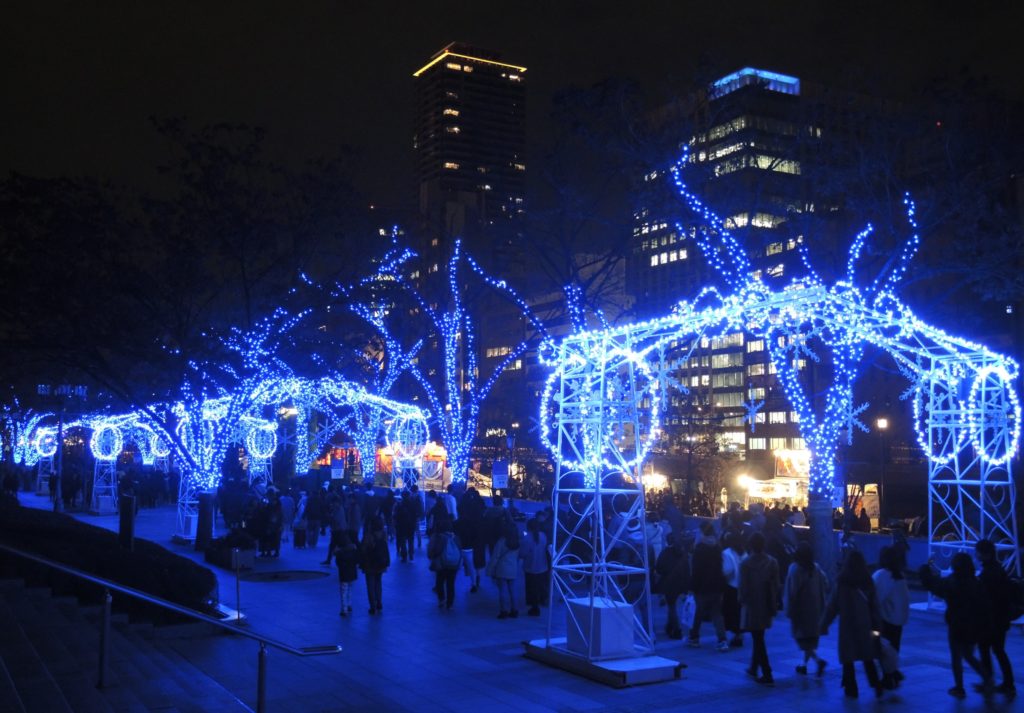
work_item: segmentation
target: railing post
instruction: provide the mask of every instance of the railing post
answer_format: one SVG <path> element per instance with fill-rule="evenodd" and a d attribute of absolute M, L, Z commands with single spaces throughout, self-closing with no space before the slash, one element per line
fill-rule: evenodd
<path fill-rule="evenodd" d="M 240 591 L 240 551 L 237 547 L 232 549 L 232 564 L 234 565 L 236 586 L 236 623 L 241 624 Z"/>
<path fill-rule="evenodd" d="M 258 656 L 257 704 L 256 707 L 256 713 L 265 713 L 266 709 L 265 693 L 266 685 L 266 643 L 260 640 L 260 646 Z"/>
<path fill-rule="evenodd" d="M 112 597 L 109 590 L 105 588 L 103 592 L 103 597 L 99 649 L 99 658 L 97 687 L 101 689 L 105 687 L 108 661 L 109 657 L 109 641 L 110 627 L 111 607 Z"/>

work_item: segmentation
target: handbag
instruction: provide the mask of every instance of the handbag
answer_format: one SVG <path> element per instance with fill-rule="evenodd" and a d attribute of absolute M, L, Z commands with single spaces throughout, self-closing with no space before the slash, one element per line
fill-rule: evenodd
<path fill-rule="evenodd" d="M 682 605 L 680 615 L 680 625 L 688 629 L 692 627 L 695 619 L 697 606 L 695 598 L 693 594 L 688 594 Z"/>

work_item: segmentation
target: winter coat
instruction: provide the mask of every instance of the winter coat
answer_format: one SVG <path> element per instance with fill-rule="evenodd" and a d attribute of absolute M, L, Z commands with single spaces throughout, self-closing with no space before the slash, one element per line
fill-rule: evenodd
<path fill-rule="evenodd" d="M 518 549 L 509 549 L 506 544 L 506 540 L 503 536 L 497 543 L 487 566 L 487 574 L 493 578 L 511 580 L 516 578 L 518 567 Z"/>
<path fill-rule="evenodd" d="M 883 621 L 895 626 L 905 626 L 909 618 L 910 596 L 906 580 L 902 578 L 896 579 L 888 569 L 880 568 L 871 576 L 874 582 L 880 615 Z"/>
<path fill-rule="evenodd" d="M 547 538 L 545 532 L 538 532 L 536 542 L 532 533 L 528 533 L 520 542 L 519 558 L 523 560 L 523 569 L 526 574 L 544 574 L 548 569 Z"/>
<path fill-rule="evenodd" d="M 680 548 L 670 547 L 663 550 L 657 560 L 655 568 L 659 576 L 657 587 L 657 592 L 663 594 L 669 600 L 677 598 L 690 589 L 690 576 L 689 557 L 685 551 Z"/>
<path fill-rule="evenodd" d="M 784 593 L 785 612 L 790 621 L 793 639 L 815 639 L 820 636 L 821 621 L 827 600 L 828 581 L 816 563 L 810 571 L 795 563 L 789 567 L 786 579 Z"/>
<path fill-rule="evenodd" d="M 992 627 L 992 614 L 987 603 L 981 584 L 971 571 L 968 577 L 949 576 L 940 578 L 929 565 L 924 565 L 920 572 L 922 583 L 928 591 L 945 600 L 946 604 L 945 620 L 952 638 L 963 643 L 977 643 L 985 640 Z"/>
<path fill-rule="evenodd" d="M 390 566 L 390 554 L 386 534 L 382 533 L 370 533 L 365 536 L 360 546 L 360 567 L 367 573 L 384 572 Z"/>
<path fill-rule="evenodd" d="M 741 607 L 741 626 L 748 631 L 759 631 L 770 628 L 775 614 L 779 591 L 779 569 L 777 561 L 771 555 L 754 553 L 747 558 L 740 564 L 740 585 L 738 594 Z"/>
<path fill-rule="evenodd" d="M 479 539 L 480 523 L 480 518 L 474 514 L 464 511 L 463 516 L 454 522 L 454 529 L 462 545 L 463 549 L 471 550 L 475 548 Z"/>
<path fill-rule="evenodd" d="M 725 583 L 725 577 L 723 573 L 723 561 L 721 549 L 713 537 L 705 537 L 696 545 L 693 553 L 691 569 L 691 588 L 695 594 L 719 594 L 724 591 Z"/>
<path fill-rule="evenodd" d="M 339 570 L 339 582 L 353 582 L 357 577 L 357 567 L 359 563 L 359 550 L 354 544 L 350 544 L 345 547 L 336 550 L 336 563 Z"/>
<path fill-rule="evenodd" d="M 984 599 L 991 614 L 990 621 L 992 627 L 995 632 L 1002 632 L 1008 630 L 1011 621 L 1010 616 L 1011 601 L 1013 594 L 1013 583 L 1003 566 L 993 559 L 983 563 L 979 577 Z"/>
<path fill-rule="evenodd" d="M 417 522 L 414 503 L 412 498 L 403 498 L 397 502 L 394 512 L 394 522 L 397 536 L 410 536 L 414 534 Z"/>
<path fill-rule="evenodd" d="M 839 621 L 838 652 L 841 663 L 873 660 L 876 656 L 874 632 L 880 628 L 880 618 L 875 590 L 872 582 L 868 582 L 866 587 L 859 587 L 852 583 L 840 579 L 830 599 L 823 618 L 821 629 L 823 633 L 838 615 Z"/>

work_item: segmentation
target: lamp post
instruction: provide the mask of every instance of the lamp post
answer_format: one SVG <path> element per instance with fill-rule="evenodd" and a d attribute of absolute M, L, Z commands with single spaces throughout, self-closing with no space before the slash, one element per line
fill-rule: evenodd
<path fill-rule="evenodd" d="M 886 468 L 885 457 L 885 435 L 889 425 L 889 420 L 885 417 L 878 417 L 875 424 L 879 435 L 879 458 L 880 462 L 879 485 L 879 530 L 885 521 L 884 517 L 885 489 L 885 472 Z"/>

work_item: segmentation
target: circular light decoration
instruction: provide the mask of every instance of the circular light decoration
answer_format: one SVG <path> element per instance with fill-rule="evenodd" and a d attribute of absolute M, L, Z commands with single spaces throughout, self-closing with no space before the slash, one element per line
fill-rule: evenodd
<path fill-rule="evenodd" d="M 101 422 L 94 427 L 90 443 L 90 449 L 96 460 L 106 462 L 115 461 L 123 449 L 124 443 L 123 435 L 120 428 L 108 422 Z"/>
<path fill-rule="evenodd" d="M 586 472 L 588 485 L 592 480 L 595 468 L 614 471 L 637 466 L 645 460 L 659 430 L 659 412 L 658 383 L 642 353 L 613 349 L 604 354 L 603 362 L 597 353 L 589 359 L 590 364 L 602 364 L 600 368 L 581 368 L 587 361 L 578 356 L 563 363 L 548 378 L 540 404 L 541 441 L 563 468 Z M 551 441 L 552 425 L 557 429 L 558 411 L 576 414 L 582 423 L 576 427 L 562 428 L 562 450 Z M 592 411 L 603 408 L 605 412 L 600 419 L 591 417 Z M 634 420 L 640 423 L 641 433 L 632 433 Z M 555 386 L 563 382 L 563 394 L 555 394 Z M 629 386 L 630 378 L 636 383 L 634 389 Z M 632 455 L 627 447 L 632 442 Z M 600 350 L 600 341 L 595 350 Z"/>
<path fill-rule="evenodd" d="M 1021 407 L 1009 373 L 1002 365 L 984 367 L 978 371 L 972 385 L 968 401 L 968 406 L 971 423 L 971 437 L 975 450 L 981 459 L 994 466 L 1002 465 L 1016 453 L 1019 443 L 1021 415 Z"/>
<path fill-rule="evenodd" d="M 170 454 L 170 448 L 166 440 L 161 436 L 154 432 L 150 438 L 150 449 L 153 455 L 157 458 L 167 458 Z"/>
<path fill-rule="evenodd" d="M 245 435 L 245 447 L 250 457 L 256 460 L 266 461 L 271 458 L 276 450 L 278 441 L 276 432 L 277 428 L 276 423 L 263 421 L 254 424 Z"/>
<path fill-rule="evenodd" d="M 386 433 L 387 444 L 390 448 L 395 458 L 402 460 L 414 460 L 421 457 L 426 447 L 429 436 L 429 430 L 426 423 L 421 414 L 403 414 L 395 417 L 388 426 Z"/>
<path fill-rule="evenodd" d="M 36 432 L 34 443 L 34 447 L 37 453 L 40 458 L 51 458 L 56 454 L 57 448 L 57 441 L 55 431 L 51 428 L 39 428 Z"/>

